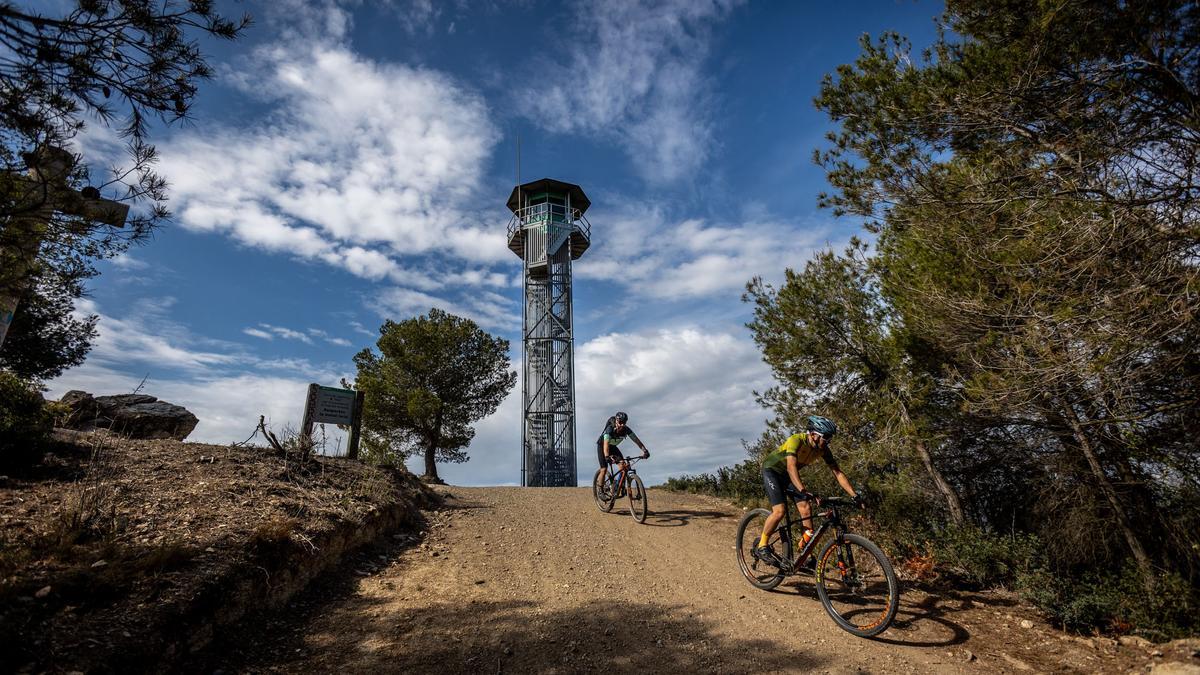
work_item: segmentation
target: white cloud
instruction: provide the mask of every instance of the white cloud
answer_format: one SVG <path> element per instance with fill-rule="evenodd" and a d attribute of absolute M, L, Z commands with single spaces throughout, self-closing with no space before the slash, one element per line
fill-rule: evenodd
<path fill-rule="evenodd" d="M 321 365 L 302 359 L 263 358 L 246 351 L 243 345 L 201 337 L 166 316 L 173 301 L 169 298 L 155 301 L 145 300 L 133 304 L 125 317 L 106 316 L 92 300 L 77 300 L 77 314 L 99 314 L 98 336 L 86 362 L 47 383 L 49 397 L 58 398 L 70 389 L 80 389 L 98 395 L 128 393 L 144 383 L 141 391 L 191 410 L 201 421 L 187 440 L 223 444 L 244 439 L 257 423 L 259 413 L 265 415 L 277 431 L 287 425 L 298 429 L 303 411 L 305 389 L 310 382 L 334 385 L 343 377 L 352 377 L 343 364 Z M 334 429 L 329 431 L 335 444 L 342 435 Z M 273 332 L 259 331 L 270 337 Z"/>
<path fill-rule="evenodd" d="M 708 471 L 742 459 L 741 438 L 756 438 L 767 415 L 755 404 L 752 392 L 772 386 L 771 376 L 747 334 L 697 327 L 604 335 L 576 346 L 577 458 L 581 483 L 586 483 L 594 469 L 594 440 L 605 418 L 620 408 L 631 414 L 631 423 L 654 454 L 641 473 L 653 484 L 684 472 Z M 352 375 L 342 365 L 320 366 L 301 359 L 266 359 L 249 354 L 236 345 L 197 338 L 165 318 L 166 302 L 138 304 L 125 320 L 101 314 L 94 357 L 49 383 L 49 396 L 56 398 L 72 388 L 99 394 L 130 392 L 149 374 L 143 391 L 191 410 L 201 421 L 189 440 L 225 444 L 246 438 L 263 413 L 276 429 L 299 426 L 305 388 L 309 382 L 332 384 Z M 477 424 L 477 435 L 469 450 L 472 460 L 466 464 L 438 466 L 446 479 L 459 484 L 502 484 L 520 481 L 521 400 L 519 382 L 497 413 Z M 99 313 L 99 308 L 85 300 L 79 311 Z M 221 345 L 221 353 L 198 348 L 201 344 Z M 330 446 L 345 440 L 332 428 Z M 313 337 L 325 337 L 321 329 L 308 329 Z"/>
<path fill-rule="evenodd" d="M 683 299 L 718 295 L 736 297 L 753 276 L 762 276 L 769 280 L 781 279 L 786 266 L 795 267 L 829 244 L 830 229 L 820 226 L 805 226 L 762 217 L 735 223 L 711 223 L 695 218 L 673 221 L 660 209 L 654 207 L 628 208 L 598 213 L 593 221 L 603 224 L 604 236 L 595 238 L 593 248 L 573 267 L 577 278 L 610 280 L 623 284 L 639 295 L 665 299 Z"/>
<path fill-rule="evenodd" d="M 744 459 L 740 439 L 756 439 L 769 415 L 755 403 L 753 391 L 769 388 L 774 382 L 749 335 L 691 327 L 640 333 L 617 333 L 600 336 L 577 346 L 575 361 L 577 413 L 577 462 L 580 485 L 586 485 L 597 467 L 593 443 L 607 417 L 619 409 L 630 413 L 632 426 L 652 452 L 652 459 L 638 469 L 647 481 L 657 485 L 671 475 L 709 471 Z M 469 449 L 470 462 L 457 465 L 439 465 L 439 473 L 449 482 L 461 484 L 519 484 L 521 460 L 521 397 L 519 383 L 495 414 L 476 425 L 477 434 Z M 418 462 L 410 464 L 418 471 L 424 470 Z"/>
<path fill-rule="evenodd" d="M 350 321 L 349 324 L 354 330 L 357 333 L 373 338 L 373 339 L 378 337 L 378 333 L 368 330 L 358 321 Z"/>
<path fill-rule="evenodd" d="M 671 0 L 664 3 L 647 0 L 630 2 L 577 2 L 575 24 L 587 28 L 566 46 L 567 58 L 536 64 L 535 84 L 521 90 L 518 100 L 526 114 L 548 129 L 565 133 L 586 133 L 620 143 L 643 176 L 655 182 L 670 182 L 692 175 L 709 156 L 713 140 L 710 93 L 701 71 L 709 49 L 712 26 L 728 15 L 739 0 Z"/>
<path fill-rule="evenodd" d="M 425 313 L 434 308 L 471 319 L 485 329 L 500 329 L 513 330 L 519 327 L 521 318 L 519 301 L 488 290 L 474 290 L 468 294 L 464 294 L 456 301 L 405 288 L 392 287 L 374 295 L 367 303 L 383 317 L 398 320 Z"/>
<path fill-rule="evenodd" d="M 313 344 L 311 338 L 303 332 L 284 327 L 276 326 L 264 323 L 259 323 L 260 328 L 284 339 L 295 340 L 308 344 Z"/>
<path fill-rule="evenodd" d="M 170 179 L 172 201 L 180 224 L 191 230 L 225 233 L 245 245 L 324 262 L 367 280 L 384 280 L 425 291 L 459 283 L 459 279 L 404 262 L 432 254 L 467 259 L 483 266 L 484 279 L 496 275 L 485 268 L 498 263 L 511 264 L 501 224 L 490 229 L 469 224 L 481 220 L 474 210 L 484 167 L 499 136 L 483 97 L 450 76 L 435 70 L 374 61 L 354 52 L 344 40 L 350 17 L 341 9 L 327 4 L 311 7 L 287 2 L 288 22 L 280 40 L 257 50 L 226 80 L 272 107 L 261 122 L 244 127 L 190 129 L 160 144 L 161 172 Z"/>
<path fill-rule="evenodd" d="M 244 328 L 242 333 L 255 337 L 268 340 L 272 340 L 274 336 L 270 333 L 266 331 L 255 328 Z"/>
<path fill-rule="evenodd" d="M 148 268 L 149 264 L 144 261 L 133 258 L 126 252 L 113 257 L 109 262 L 115 267 L 124 271 L 133 271 L 144 270 Z"/>

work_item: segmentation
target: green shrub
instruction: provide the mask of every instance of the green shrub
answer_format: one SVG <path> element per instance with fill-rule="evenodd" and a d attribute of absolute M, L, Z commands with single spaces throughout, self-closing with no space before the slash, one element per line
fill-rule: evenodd
<path fill-rule="evenodd" d="M 1195 614 L 1200 607 L 1200 593 L 1179 575 L 1170 573 L 1159 575 L 1150 591 L 1146 589 L 1135 563 L 1129 562 L 1119 571 L 1091 572 L 1074 578 L 1042 568 L 1018 576 L 1021 595 L 1045 612 L 1050 619 L 1068 629 L 1089 632 L 1097 629 L 1121 632 L 1135 632 L 1156 640 L 1165 640 L 1194 635 L 1199 626 Z"/>
<path fill-rule="evenodd" d="M 945 528 L 932 542 L 932 547 L 941 572 L 951 574 L 973 585 L 984 586 L 1011 585 L 1019 576 L 1032 573 L 1042 562 L 1039 557 L 1042 548 L 1037 537 L 1030 534 L 1020 534 L 1005 535 L 988 532 L 972 526 Z"/>
<path fill-rule="evenodd" d="M 47 408 L 40 393 L 29 383 L 6 371 L 0 371 L 0 469 L 22 468 L 37 463 L 46 450 L 53 427 L 53 415 Z"/>
<path fill-rule="evenodd" d="M 747 460 L 731 467 L 720 467 L 715 474 L 704 473 L 667 478 L 666 488 L 673 491 L 708 495 L 727 499 L 739 505 L 753 505 L 765 500 L 765 493 L 762 483 L 760 462 L 754 460 Z"/>

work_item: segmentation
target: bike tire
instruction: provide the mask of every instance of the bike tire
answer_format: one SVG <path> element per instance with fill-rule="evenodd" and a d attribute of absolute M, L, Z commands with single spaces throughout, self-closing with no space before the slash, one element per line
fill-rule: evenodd
<path fill-rule="evenodd" d="M 593 481 L 593 495 L 597 506 L 601 512 L 609 513 L 612 510 L 615 500 L 612 495 L 613 491 L 612 481 L 607 471 L 600 469 L 596 474 Z"/>
<path fill-rule="evenodd" d="M 632 474 L 628 482 L 627 491 L 629 498 L 631 516 L 639 523 L 644 523 L 646 519 L 648 511 L 648 503 L 646 491 L 644 485 L 639 476 Z"/>
<path fill-rule="evenodd" d="M 859 637 L 874 637 L 889 628 L 898 610 L 899 584 L 889 559 L 876 544 L 857 534 L 848 533 L 839 538 L 831 538 L 818 553 L 814 567 L 817 594 L 826 610 L 840 628 Z"/>
<path fill-rule="evenodd" d="M 785 574 L 779 567 L 764 560 L 756 559 L 752 553 L 760 538 L 763 526 L 771 511 L 764 509 L 754 509 L 746 514 L 741 520 L 738 526 L 735 546 L 738 565 L 743 575 L 752 586 L 764 590 L 772 590 L 783 581 Z M 767 542 L 785 560 L 791 560 L 792 551 L 790 539 L 780 538 L 780 527 L 776 529 Z"/>

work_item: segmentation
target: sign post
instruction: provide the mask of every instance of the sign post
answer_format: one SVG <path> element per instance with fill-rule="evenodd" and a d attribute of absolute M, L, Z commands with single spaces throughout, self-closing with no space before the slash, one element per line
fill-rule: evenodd
<path fill-rule="evenodd" d="M 312 382 L 308 388 L 307 398 L 301 431 L 302 438 L 311 439 L 313 426 L 322 423 L 331 423 L 350 427 L 350 435 L 348 447 L 348 456 L 353 459 L 357 459 L 361 422 L 361 412 L 364 400 L 363 392 L 343 388 L 322 386 Z"/>

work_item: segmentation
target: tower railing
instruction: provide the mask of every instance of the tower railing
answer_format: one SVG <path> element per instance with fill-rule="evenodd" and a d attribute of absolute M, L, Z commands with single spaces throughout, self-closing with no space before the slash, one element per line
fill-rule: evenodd
<path fill-rule="evenodd" d="M 528 206 L 515 211 L 507 227 L 507 234 L 510 238 L 518 231 L 526 227 L 550 222 L 569 223 L 575 225 L 590 241 L 590 224 L 578 208 L 571 208 L 569 214 L 567 207 L 562 205 L 542 203 Z"/>

